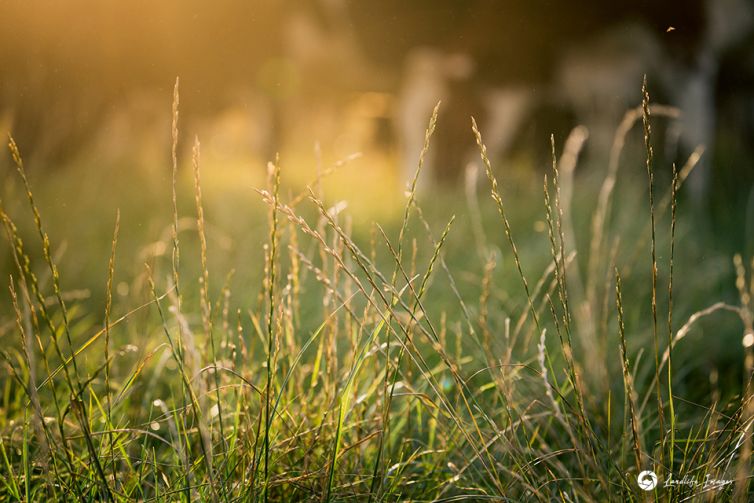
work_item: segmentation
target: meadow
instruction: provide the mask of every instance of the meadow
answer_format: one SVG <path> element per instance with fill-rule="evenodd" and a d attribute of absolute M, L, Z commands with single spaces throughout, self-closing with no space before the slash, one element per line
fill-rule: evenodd
<path fill-rule="evenodd" d="M 477 181 L 460 188 L 416 191 L 442 106 L 428 120 L 424 149 L 404 195 L 371 184 L 368 156 L 312 162 L 292 175 L 285 155 L 268 163 L 265 174 L 236 169 L 218 178 L 202 164 L 201 143 L 181 131 L 176 87 L 172 129 L 172 163 L 143 173 L 125 165 L 45 173 L 24 164 L 23 151 L 10 137 L 0 210 L 4 236 L 1 269 L 7 282 L 0 321 L 0 500 L 14 501 L 746 501 L 751 491 L 754 347 L 753 258 L 730 251 L 752 237 L 745 217 L 724 225 L 703 224 L 683 186 L 699 159 L 698 151 L 683 165 L 671 166 L 655 156 L 655 133 L 666 120 L 647 94 L 618 140 L 608 168 L 582 170 L 577 162 L 586 137 L 582 129 L 549 144 L 551 163 L 523 173 L 501 173 L 485 153 L 484 132 L 469 124 L 480 151 Z M 660 479 L 649 491 L 640 486 L 648 481 L 647 469 Z"/>

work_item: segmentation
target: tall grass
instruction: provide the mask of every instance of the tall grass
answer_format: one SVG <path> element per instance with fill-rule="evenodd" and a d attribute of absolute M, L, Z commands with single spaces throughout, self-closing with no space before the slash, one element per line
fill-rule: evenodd
<path fill-rule="evenodd" d="M 735 258 L 737 305 L 714 299 L 678 324 L 677 310 L 687 292 L 674 290 L 674 276 L 683 273 L 676 231 L 683 217 L 676 200 L 698 154 L 663 187 L 655 179 L 651 124 L 655 116 L 676 116 L 677 112 L 650 103 L 645 84 L 643 103 L 622 123 L 586 240 L 582 238 L 573 199 L 584 197 L 574 172 L 587 135 L 583 127 L 573 131 L 558 158 L 556 139 L 551 138 L 552 166 L 541 187 L 545 236 L 528 236 L 500 182 L 475 120 L 471 122 L 492 203 L 487 208 L 467 186 L 468 207 L 442 208 L 442 223 L 425 211 L 416 187 L 441 109 L 439 103 L 429 120 L 425 142 L 398 225 L 367 227 L 354 224 L 341 203 L 329 204 L 321 180 L 343 164 L 320 169 L 309 190 L 288 197 L 281 181 L 285 159 L 270 164 L 268 187 L 249 193 L 268 206 L 268 231 L 247 237 L 257 243 L 264 259 L 246 265 L 261 271 L 262 284 L 217 288 L 216 276 L 233 272 L 211 270 L 212 213 L 204 208 L 198 139 L 194 142 L 192 161 L 194 212 L 190 227 L 183 226 L 178 143 L 179 94 L 176 80 L 172 112 L 172 225 L 163 242 L 169 256 L 148 256 L 142 285 L 132 283 L 132 300 L 113 297 L 117 246 L 125 239 L 120 211 L 116 218 L 107 270 L 104 321 L 82 301 L 66 301 L 69 278 L 60 273 L 18 146 L 10 139 L 10 152 L 25 193 L 38 243 L 30 247 L 18 225 L 25 218 L 0 208 L 14 271 L 8 286 L 12 311 L 0 335 L 4 343 L 0 432 L 0 494 L 5 500 L 276 501 L 461 501 L 626 501 L 748 498 L 751 482 L 753 280 L 741 256 Z M 705 318 L 739 318 L 743 343 L 740 393 L 678 395 L 690 366 L 678 356 L 677 347 Z M 623 138 L 640 118 L 645 140 L 648 207 L 630 230 L 611 215 Z M 646 469 L 656 472 L 661 484 L 647 493 L 640 488 L 636 477 Z M 689 480 L 726 479 L 720 487 L 662 484 L 686 476 Z"/>

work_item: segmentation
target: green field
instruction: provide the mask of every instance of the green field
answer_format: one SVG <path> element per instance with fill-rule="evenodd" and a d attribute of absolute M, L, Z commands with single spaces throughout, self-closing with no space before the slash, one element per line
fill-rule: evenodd
<path fill-rule="evenodd" d="M 296 501 L 626 501 L 745 500 L 751 489 L 754 345 L 751 255 L 751 223 L 744 216 L 702 217 L 683 187 L 694 162 L 675 170 L 652 158 L 649 104 L 645 102 L 644 117 L 633 126 L 640 152 L 624 156 L 616 172 L 576 167 L 563 152 L 563 142 L 553 140 L 553 164 L 503 173 L 485 158 L 481 130 L 479 186 L 400 193 L 375 182 L 369 156 L 340 162 L 302 154 L 255 168 L 204 166 L 197 146 L 174 150 L 175 163 L 156 166 L 102 165 L 93 160 L 48 171 L 25 165 L 13 140 L 1 164 L 3 235 L 0 269 L 8 288 L 0 301 L 0 501 Z M 641 491 L 636 476 L 645 469 L 656 472 L 661 482 L 652 492 Z M 435 116 L 430 120 L 425 148 L 431 149 Z"/>

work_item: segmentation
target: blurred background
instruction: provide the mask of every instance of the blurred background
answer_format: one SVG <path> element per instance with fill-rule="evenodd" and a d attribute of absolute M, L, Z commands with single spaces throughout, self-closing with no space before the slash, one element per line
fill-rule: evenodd
<path fill-rule="evenodd" d="M 477 117 L 495 161 L 506 170 L 525 163 L 524 169 L 540 169 L 549 157 L 549 135 L 561 143 L 577 123 L 589 128 L 588 153 L 599 169 L 606 164 L 606 154 L 623 113 L 640 103 L 642 76 L 647 74 L 652 101 L 681 108 L 681 120 L 658 125 L 658 135 L 668 136 L 657 149 L 661 161 L 680 163 L 700 144 L 707 150 L 691 184 L 695 199 L 706 201 L 711 191 L 728 203 L 745 204 L 754 175 L 749 158 L 754 128 L 754 26 L 751 2 L 744 0 L 694 0 L 678 2 L 576 0 L 572 2 L 494 0 L 441 1 L 264 0 L 223 2 L 222 7 L 198 1 L 132 2 L 3 2 L 0 6 L 0 65 L 0 130 L 11 131 L 35 169 L 58 170 L 85 160 L 108 163 L 116 159 L 163 168 L 168 155 L 171 94 L 176 75 L 181 77 L 182 148 L 187 150 L 196 134 L 203 143 L 206 162 L 261 167 L 279 151 L 289 161 L 314 158 L 315 142 L 325 157 L 340 158 L 358 151 L 369 155 L 382 180 L 400 188 L 416 163 L 428 117 L 438 99 L 444 102 L 429 178 L 456 184 L 469 163 L 476 160 L 468 116 Z M 364 166 L 361 175 L 379 176 Z"/>

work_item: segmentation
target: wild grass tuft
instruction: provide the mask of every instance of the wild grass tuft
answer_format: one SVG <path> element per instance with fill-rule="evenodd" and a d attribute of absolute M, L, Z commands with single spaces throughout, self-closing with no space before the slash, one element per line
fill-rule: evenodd
<path fill-rule="evenodd" d="M 609 164 L 594 199 L 576 169 L 589 132 L 576 127 L 562 147 L 550 137 L 551 164 L 534 196 L 517 197 L 489 156 L 476 120 L 471 123 L 492 201 L 477 199 L 475 172 L 469 171 L 465 197 L 433 202 L 417 190 L 441 110 L 439 103 L 429 119 L 424 145 L 400 215 L 392 222 L 362 224 L 349 215 L 346 203 L 327 199 L 323 179 L 355 159 L 354 155 L 325 168 L 318 153 L 317 174 L 303 191 L 287 187 L 285 158 L 270 163 L 267 188 L 247 191 L 253 205 L 263 203 L 268 217 L 237 238 L 257 252 L 223 260 L 217 213 L 232 203 L 214 200 L 203 185 L 199 142 L 196 138 L 185 181 L 179 156 L 179 87 L 176 79 L 172 104 L 170 210 L 154 218 L 166 231 L 136 258 L 140 271 L 128 278 L 124 249 L 134 224 L 121 207 L 108 241 L 109 257 L 73 257 L 106 266 L 102 304 L 71 294 L 75 278 L 61 266 L 18 147 L 11 137 L 8 148 L 31 216 L 18 216 L 19 204 L 0 205 L 10 267 L 7 314 L 0 316 L 3 373 L 0 378 L 0 499 L 26 501 L 312 501 L 626 501 L 748 498 L 751 485 L 754 350 L 753 281 L 744 256 L 735 256 L 730 290 L 738 295 L 717 298 L 707 285 L 688 290 L 694 266 L 683 254 L 689 235 L 681 186 L 702 153 L 696 151 L 679 171 L 654 157 L 652 129 L 679 116 L 676 110 L 650 103 L 645 82 L 642 102 L 619 126 Z M 742 340 L 729 367 L 704 372 L 690 349 L 703 346 L 712 321 L 728 340 Z M 647 184 L 623 183 L 620 158 L 628 134 L 642 118 Z M 716 489 L 661 483 L 685 477 L 703 481 L 707 476 L 728 481 Z M 639 487 L 638 474 L 652 469 L 662 482 L 648 494 Z M 193 202 L 192 218 L 181 217 L 186 203 Z M 234 209 L 234 220 L 253 217 Z M 721 391 L 720 379 L 735 387 Z"/>

